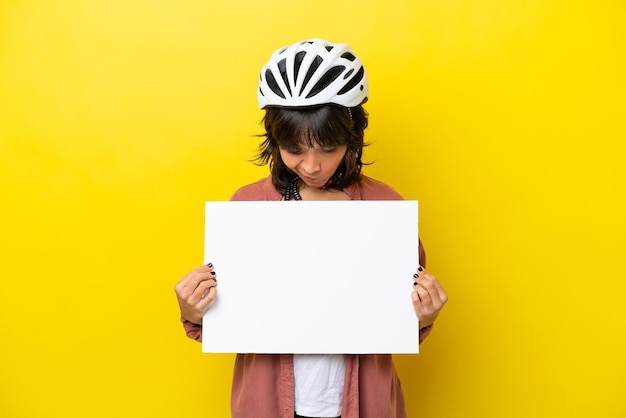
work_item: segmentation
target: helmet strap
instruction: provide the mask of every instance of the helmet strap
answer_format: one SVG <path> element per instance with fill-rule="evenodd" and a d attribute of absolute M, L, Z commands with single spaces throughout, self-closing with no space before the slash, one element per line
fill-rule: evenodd
<path fill-rule="evenodd" d="M 285 190 L 284 195 L 284 199 L 285 201 L 289 201 L 292 197 L 297 201 L 301 201 L 302 199 L 299 193 L 298 187 L 300 178 L 299 176 L 295 176 Z"/>
<path fill-rule="evenodd" d="M 319 190 L 323 190 L 332 185 L 336 183 L 340 183 L 343 178 L 343 172 L 336 172 L 326 183 L 326 184 L 320 187 L 318 187 Z"/>
<path fill-rule="evenodd" d="M 289 201 L 293 196 L 293 199 L 301 202 L 302 198 L 299 192 L 299 186 L 300 176 L 295 176 L 286 188 L 283 196 L 285 201 Z M 344 176 L 343 172 L 337 172 L 327 181 L 325 185 L 317 188 L 319 190 L 323 190 L 336 183 L 340 183 Z"/>

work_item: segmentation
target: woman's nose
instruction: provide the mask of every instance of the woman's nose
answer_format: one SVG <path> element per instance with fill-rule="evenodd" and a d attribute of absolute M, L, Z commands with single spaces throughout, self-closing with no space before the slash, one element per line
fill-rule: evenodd
<path fill-rule="evenodd" d="M 321 166 L 320 164 L 320 160 L 317 155 L 314 149 L 309 149 L 303 156 L 301 164 L 301 168 L 308 174 L 312 174 L 320 170 Z"/>

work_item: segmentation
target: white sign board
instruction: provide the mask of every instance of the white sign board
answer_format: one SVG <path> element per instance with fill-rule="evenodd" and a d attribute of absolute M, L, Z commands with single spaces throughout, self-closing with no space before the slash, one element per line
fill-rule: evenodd
<path fill-rule="evenodd" d="M 273 353 L 320 354 L 418 353 L 418 325 L 411 299 L 413 275 L 418 264 L 418 236 L 417 201 L 231 201 L 206 203 L 205 234 L 205 261 L 214 264 L 218 280 L 218 295 L 203 318 L 203 351 L 215 353 Z"/>

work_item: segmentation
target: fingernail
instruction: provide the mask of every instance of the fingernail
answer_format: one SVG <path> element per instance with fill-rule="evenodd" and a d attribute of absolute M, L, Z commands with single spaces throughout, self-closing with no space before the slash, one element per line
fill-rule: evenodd
<path fill-rule="evenodd" d="M 413 283 L 414 287 L 415 286 L 419 284 L 416 282 Z"/>
<path fill-rule="evenodd" d="M 207 267 L 211 268 L 209 267 L 213 267 L 213 264 L 212 263 L 208 263 L 207 266 Z"/>
<path fill-rule="evenodd" d="M 419 272 L 423 271 L 423 269 L 420 265 L 420 267 L 418 267 L 418 271 L 421 271 Z"/>
<path fill-rule="evenodd" d="M 212 278 L 215 282 L 217 285 L 217 279 L 216 278 Z"/>
<path fill-rule="evenodd" d="M 413 276 L 414 278 L 418 278 L 419 277 L 417 273 L 416 272 Z"/>
<path fill-rule="evenodd" d="M 211 274 L 211 275 L 215 276 L 213 275 L 216 275 L 216 272 L 212 271 Z"/>

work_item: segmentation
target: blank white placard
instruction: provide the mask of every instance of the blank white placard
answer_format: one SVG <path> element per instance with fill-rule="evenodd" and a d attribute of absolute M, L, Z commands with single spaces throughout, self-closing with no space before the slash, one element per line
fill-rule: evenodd
<path fill-rule="evenodd" d="M 230 201 L 226 202 L 206 202 L 205 227 L 205 261 L 214 264 L 218 279 L 218 296 L 203 318 L 202 351 L 216 353 L 279 353 L 318 354 L 418 353 L 418 325 L 411 299 L 413 275 L 418 264 L 418 201 Z"/>

